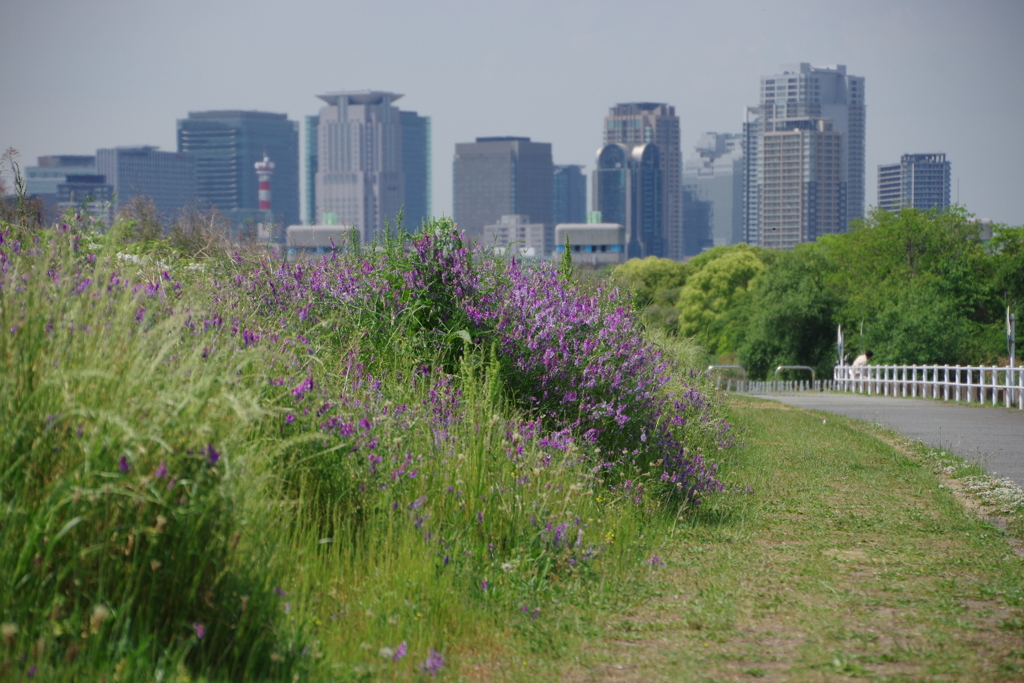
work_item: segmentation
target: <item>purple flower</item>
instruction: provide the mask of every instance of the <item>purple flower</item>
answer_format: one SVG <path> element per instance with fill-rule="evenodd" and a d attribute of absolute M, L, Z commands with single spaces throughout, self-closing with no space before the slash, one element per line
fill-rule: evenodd
<path fill-rule="evenodd" d="M 649 564 L 652 566 L 661 566 L 665 564 L 657 555 L 653 555 L 645 564 Z"/>
<path fill-rule="evenodd" d="M 127 473 L 129 470 L 129 464 L 126 456 L 122 455 L 119 461 L 119 471 L 122 473 Z"/>
<path fill-rule="evenodd" d="M 295 415 L 293 414 L 288 414 L 285 419 L 286 424 L 291 424 L 293 423 L 295 419 Z"/>
<path fill-rule="evenodd" d="M 214 448 L 212 444 L 208 444 L 206 451 L 208 462 L 211 467 L 216 465 L 220 458 L 221 453 Z"/>
<path fill-rule="evenodd" d="M 162 478 L 168 475 L 168 471 L 165 462 L 161 462 L 157 469 L 155 471 L 153 476 L 158 479 Z"/>
<path fill-rule="evenodd" d="M 275 595 L 281 597 L 283 597 L 287 595 L 287 594 L 281 587 L 277 586 L 273 589 L 274 596 Z"/>
<path fill-rule="evenodd" d="M 444 659 L 441 653 L 438 652 L 433 649 L 429 649 L 427 659 L 422 663 L 420 667 L 423 672 L 429 675 L 435 675 L 444 665 Z"/>
<path fill-rule="evenodd" d="M 199 622 L 193 622 L 192 626 L 194 630 L 196 637 L 201 640 L 206 634 L 206 628 L 204 624 Z"/>
<path fill-rule="evenodd" d="M 398 661 L 402 658 L 406 656 L 407 652 L 407 643 L 408 642 L 404 641 L 398 645 L 392 658 L 394 662 Z"/>
<path fill-rule="evenodd" d="M 144 317 L 146 309 L 144 307 L 140 307 L 138 311 L 135 316 L 136 321 L 141 323 Z"/>
<path fill-rule="evenodd" d="M 478 511 L 477 516 L 477 522 L 478 524 L 482 524 L 484 520 L 484 515 L 482 511 Z"/>
<path fill-rule="evenodd" d="M 427 500 L 427 496 L 422 496 L 409 504 L 410 509 L 416 510 L 420 508 Z"/>
<path fill-rule="evenodd" d="M 313 381 L 312 377 L 309 377 L 304 380 L 291 391 L 296 400 L 301 400 L 304 396 L 307 393 L 313 389 Z"/>
<path fill-rule="evenodd" d="M 487 579 L 483 579 L 481 585 L 482 591 L 486 592 L 488 588 L 488 581 Z"/>
<path fill-rule="evenodd" d="M 36 674 L 37 670 L 37 668 L 35 664 L 31 665 L 27 671 L 27 678 L 34 678 Z"/>

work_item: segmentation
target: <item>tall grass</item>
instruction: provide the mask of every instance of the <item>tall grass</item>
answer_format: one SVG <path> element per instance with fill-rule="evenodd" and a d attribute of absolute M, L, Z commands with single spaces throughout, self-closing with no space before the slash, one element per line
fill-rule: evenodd
<path fill-rule="evenodd" d="M 439 220 L 414 237 L 394 235 L 377 245 L 300 264 L 282 264 L 258 253 L 197 260 L 126 257 L 118 230 L 101 236 L 72 226 L 32 233 L 9 226 L 0 233 L 0 567 L 0 612 L 5 648 L 0 677 L 36 674 L 68 679 L 112 671 L 120 679 L 285 679 L 294 674 L 402 678 L 441 673 L 482 651 L 512 647 L 506 637 L 531 639 L 549 605 L 585 598 L 612 576 L 626 576 L 644 560 L 644 532 L 720 488 L 712 459 L 729 444 L 729 433 L 705 382 L 645 340 L 628 303 L 613 290 L 575 284 L 549 266 L 532 269 L 466 249 L 451 224 Z"/>

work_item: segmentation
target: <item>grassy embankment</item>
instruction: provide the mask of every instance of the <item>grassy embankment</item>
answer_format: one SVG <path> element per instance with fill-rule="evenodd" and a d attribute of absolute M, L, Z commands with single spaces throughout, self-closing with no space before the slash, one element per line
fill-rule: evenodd
<path fill-rule="evenodd" d="M 656 540 L 681 509 L 719 486 L 702 454 L 717 459 L 726 435 L 702 376 L 665 368 L 654 347 L 643 341 L 627 303 L 610 291 L 575 284 L 555 268 L 524 269 L 463 248 L 450 223 L 439 222 L 428 233 L 289 266 L 257 254 L 188 259 L 167 244 L 126 244 L 131 225 L 100 236 L 74 225 L 47 231 L 2 225 L 0 236 L 0 679 L 91 680 L 412 680 L 429 676 L 457 677 L 475 662 L 543 653 L 552 672 L 601 606 L 630 603 Z"/>
<path fill-rule="evenodd" d="M 570 673 L 572 680 L 841 680 L 849 678 L 903 681 L 936 680 L 1000 681 L 1024 679 L 1024 563 L 1003 534 L 969 510 L 953 495 L 961 482 L 981 474 L 980 470 L 874 426 L 737 396 L 730 401 L 734 419 L 745 426 L 744 445 L 724 478 L 752 486 L 752 495 L 707 506 L 703 516 L 680 523 L 673 535 L 674 551 L 666 556 L 655 599 L 611 622 L 602 637 L 591 642 Z"/>

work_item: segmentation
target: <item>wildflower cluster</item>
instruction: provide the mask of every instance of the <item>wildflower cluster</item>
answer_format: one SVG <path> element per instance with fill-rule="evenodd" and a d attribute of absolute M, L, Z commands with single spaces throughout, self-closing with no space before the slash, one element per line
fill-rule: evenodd
<path fill-rule="evenodd" d="M 0 466 L 0 496 L 11 503 L 0 522 L 0 560 L 12 579 L 0 593 L 0 616 L 26 644 L 48 633 L 51 663 L 103 642 L 129 643 L 148 633 L 159 647 L 183 647 L 192 668 L 217 666 L 236 678 L 273 676 L 316 663 L 319 644 L 365 632 L 371 657 L 353 667 L 410 667 L 431 676 L 445 666 L 446 643 L 401 626 L 423 617 L 406 583 L 370 595 L 288 580 L 288 562 L 271 560 L 258 574 L 249 569 L 242 550 L 285 558 L 297 547 L 333 571 L 350 571 L 344 585 L 361 586 L 390 575 L 393 557 L 413 557 L 470 599 L 515 610 L 566 579 L 587 577 L 605 551 L 630 542 L 604 521 L 620 514 L 643 516 L 720 489 L 715 464 L 704 458 L 730 445 L 730 431 L 697 377 L 676 366 L 645 339 L 627 300 L 614 288 L 573 284 L 553 265 L 527 266 L 467 248 L 450 222 L 438 221 L 418 235 L 296 264 L 238 255 L 207 263 L 159 262 L 102 251 L 90 234 L 59 230 L 37 234 L 30 248 L 0 232 L 0 345 L 4 465 Z M 383 609 L 380 594 L 402 597 Z M 528 621 L 540 620 L 540 607 L 530 608 Z"/>

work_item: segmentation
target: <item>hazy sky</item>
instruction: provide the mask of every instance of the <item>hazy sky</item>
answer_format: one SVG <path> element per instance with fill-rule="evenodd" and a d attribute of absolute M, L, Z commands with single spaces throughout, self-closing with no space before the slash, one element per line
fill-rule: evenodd
<path fill-rule="evenodd" d="M 405 93 L 398 106 L 433 118 L 433 211 L 450 215 L 453 144 L 480 136 L 515 135 L 552 143 L 555 163 L 579 163 L 592 170 L 608 106 L 626 101 L 662 101 L 674 105 L 680 117 L 684 158 L 702 131 L 740 132 L 745 106 L 758 104 L 759 76 L 777 72 L 782 63 L 847 64 L 848 72 L 866 78 L 867 128 L 867 202 L 874 204 L 877 164 L 898 162 L 902 153 L 945 152 L 952 164 L 953 196 L 978 216 L 1015 225 L 1024 224 L 1024 8 L 1023 0 L 775 0 L 768 2 L 725 0 L 514 0 L 500 3 L 453 0 L 291 1 L 5 0 L 0 7 L 0 149 L 15 146 L 25 167 L 46 154 L 93 154 L 97 148 L 143 143 L 175 150 L 175 121 L 193 110 L 250 109 L 287 113 L 295 121 L 319 110 L 318 93 L 346 89 L 377 89 Z"/>

